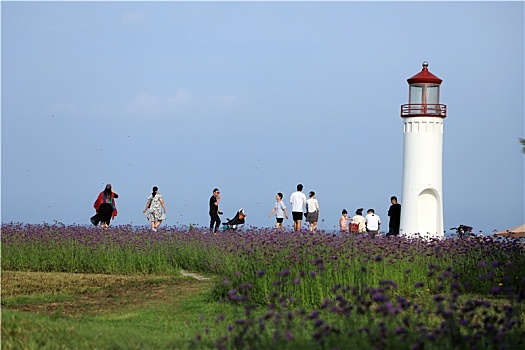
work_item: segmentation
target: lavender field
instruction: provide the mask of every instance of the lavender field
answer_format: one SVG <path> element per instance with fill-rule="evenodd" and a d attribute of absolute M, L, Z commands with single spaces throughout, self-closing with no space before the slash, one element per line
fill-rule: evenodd
<path fill-rule="evenodd" d="M 481 236 L 435 240 L 408 239 L 399 237 L 375 237 L 303 232 L 298 233 L 251 228 L 240 231 L 225 231 L 216 236 L 205 231 L 189 227 L 164 227 L 157 232 L 129 226 L 119 226 L 104 230 L 85 226 L 9 224 L 2 224 L 2 269 L 14 271 L 39 271 L 120 274 L 179 274 L 182 269 L 212 277 L 216 282 L 211 294 L 215 301 L 228 304 L 242 311 L 233 323 L 224 315 L 217 315 L 216 327 L 223 330 L 223 335 L 214 340 L 213 347 L 221 348 L 279 348 L 370 348 L 431 349 L 454 348 L 463 349 L 514 348 L 523 346 L 525 337 L 525 247 L 522 242 Z M 192 347 L 207 348 L 205 330 L 197 330 Z"/>

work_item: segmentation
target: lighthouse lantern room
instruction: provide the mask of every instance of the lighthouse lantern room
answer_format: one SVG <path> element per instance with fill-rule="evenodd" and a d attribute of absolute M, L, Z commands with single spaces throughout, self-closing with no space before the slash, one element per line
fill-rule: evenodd
<path fill-rule="evenodd" d="M 444 237 L 443 210 L 442 175 L 443 123 L 446 116 L 446 106 L 439 103 L 440 86 L 443 81 L 429 71 L 427 62 L 423 62 L 423 68 L 420 72 L 407 80 L 409 85 L 409 103 L 401 106 L 401 116 L 404 122 L 403 155 L 402 206 L 400 228 L 400 233 L 408 236 L 435 237 Z"/>

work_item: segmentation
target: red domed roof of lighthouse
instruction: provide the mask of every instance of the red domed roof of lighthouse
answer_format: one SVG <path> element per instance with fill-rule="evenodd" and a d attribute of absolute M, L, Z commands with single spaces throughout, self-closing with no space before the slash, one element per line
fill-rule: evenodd
<path fill-rule="evenodd" d="M 441 84 L 442 80 L 436 76 L 431 73 L 428 69 L 428 62 L 424 61 L 422 65 L 423 65 L 422 71 L 407 80 L 409 84 L 420 83 L 430 83 Z"/>

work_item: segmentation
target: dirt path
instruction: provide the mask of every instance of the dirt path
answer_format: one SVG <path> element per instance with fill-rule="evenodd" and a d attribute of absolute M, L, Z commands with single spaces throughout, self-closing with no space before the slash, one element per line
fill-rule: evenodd
<path fill-rule="evenodd" d="M 198 280 L 202 281 L 206 280 L 210 280 L 210 278 L 205 277 L 196 273 L 189 272 L 184 270 L 182 270 L 180 271 L 183 276 L 187 276 L 192 277 Z"/>

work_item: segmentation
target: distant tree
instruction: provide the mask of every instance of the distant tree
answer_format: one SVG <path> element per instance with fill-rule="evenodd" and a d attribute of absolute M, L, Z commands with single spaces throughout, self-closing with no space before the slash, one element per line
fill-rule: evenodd
<path fill-rule="evenodd" d="M 525 139 L 521 138 L 519 140 L 522 146 L 523 146 L 522 151 L 523 154 L 525 154 Z"/>

